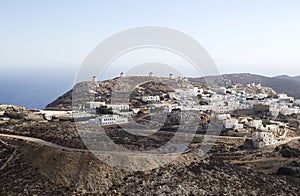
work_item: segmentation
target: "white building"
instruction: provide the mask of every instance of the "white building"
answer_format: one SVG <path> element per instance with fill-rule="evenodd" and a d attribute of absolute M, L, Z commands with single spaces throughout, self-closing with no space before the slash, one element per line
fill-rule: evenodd
<path fill-rule="evenodd" d="M 226 88 L 224 87 L 220 87 L 219 92 L 222 94 L 226 94 Z"/>
<path fill-rule="evenodd" d="M 294 101 L 294 97 L 289 97 L 287 94 L 283 93 L 279 93 L 281 94 L 277 94 L 278 98 L 280 102 L 290 102 Z"/>
<path fill-rule="evenodd" d="M 199 108 L 200 111 L 209 111 L 213 110 L 213 106 L 211 105 L 200 105 Z"/>
<path fill-rule="evenodd" d="M 244 128 L 243 124 L 238 124 L 240 123 L 236 124 L 233 126 L 234 131 L 235 130 L 239 130 L 238 131 L 243 129 Z"/>
<path fill-rule="evenodd" d="M 180 100 L 180 96 L 177 94 L 173 92 L 169 92 L 168 94 L 171 100 Z"/>
<path fill-rule="evenodd" d="M 298 114 L 297 113 L 299 112 L 297 108 L 292 108 L 284 107 L 286 108 L 281 108 L 280 113 L 284 115 Z"/>
<path fill-rule="evenodd" d="M 193 87 L 193 89 L 191 89 L 191 93 L 193 96 L 197 96 L 198 94 L 202 94 L 203 93 L 203 89 L 199 89 L 198 87 Z"/>
<path fill-rule="evenodd" d="M 95 119 L 93 119 L 89 120 L 90 125 L 91 124 L 103 126 L 118 124 L 126 123 L 128 122 L 127 118 L 122 117 L 118 115 L 103 115 L 99 117 L 98 117 Z"/>
<path fill-rule="evenodd" d="M 108 103 L 107 108 L 110 108 L 114 111 L 121 111 L 124 110 L 122 111 L 127 110 L 125 111 L 129 110 L 129 105 L 127 104 L 109 104 Z"/>
<path fill-rule="evenodd" d="M 278 94 L 277 95 L 279 99 L 287 98 L 288 97 L 287 94 L 283 93 L 280 93 Z"/>
<path fill-rule="evenodd" d="M 142 101 L 147 102 L 160 102 L 160 97 L 158 96 L 142 96 Z"/>
<path fill-rule="evenodd" d="M 270 124 L 271 125 L 262 126 L 264 125 L 259 126 L 258 129 L 258 130 L 266 132 L 277 132 L 279 130 L 279 126 L 278 125 Z"/>
<path fill-rule="evenodd" d="M 277 141 L 276 140 L 274 137 L 273 133 L 271 132 L 265 132 L 257 131 L 252 133 L 252 138 L 253 146 L 256 148 L 260 148 L 268 145 L 272 145 L 276 144 Z"/>
<path fill-rule="evenodd" d="M 230 106 L 215 106 L 214 109 L 215 112 L 220 113 L 227 113 L 233 110 L 234 110 L 234 108 Z"/>
<path fill-rule="evenodd" d="M 232 118 L 231 117 L 231 115 L 229 114 L 217 114 L 216 117 L 218 120 L 223 120 L 221 121 L 228 119 Z"/>
<path fill-rule="evenodd" d="M 224 127 L 227 129 L 234 129 L 234 127 L 238 125 L 238 120 L 236 119 L 226 119 L 228 120 L 224 120 L 223 123 Z"/>
<path fill-rule="evenodd" d="M 279 114 L 279 109 L 270 109 L 271 116 L 276 118 Z"/>
<path fill-rule="evenodd" d="M 262 127 L 262 120 L 258 119 L 260 120 L 254 120 L 256 119 L 252 120 L 249 122 L 249 127 L 255 128 L 258 129 L 261 125 Z"/>
<path fill-rule="evenodd" d="M 92 102 L 86 102 L 89 104 L 89 108 L 91 109 L 95 109 L 101 107 L 101 106 L 105 106 L 105 102 L 96 102 L 90 101 Z"/>

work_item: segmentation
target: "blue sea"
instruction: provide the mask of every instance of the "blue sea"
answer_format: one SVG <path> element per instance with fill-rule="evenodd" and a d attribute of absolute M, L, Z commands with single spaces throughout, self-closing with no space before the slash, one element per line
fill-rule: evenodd
<path fill-rule="evenodd" d="M 18 69 L 2 69 L 0 73 L 0 104 L 11 104 L 21 106 L 32 109 L 44 109 L 46 105 L 53 101 L 58 97 L 62 95 L 73 87 L 76 69 L 72 68 L 46 67 L 48 68 L 39 67 L 34 69 L 26 69 L 22 68 Z"/>

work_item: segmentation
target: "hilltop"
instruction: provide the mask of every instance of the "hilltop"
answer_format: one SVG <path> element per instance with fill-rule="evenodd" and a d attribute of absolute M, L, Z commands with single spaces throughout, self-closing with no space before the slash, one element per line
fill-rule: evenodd
<path fill-rule="evenodd" d="M 279 93 L 285 93 L 296 98 L 300 98 L 300 77 L 291 77 L 285 76 L 271 77 L 273 78 L 263 76 L 245 73 L 246 74 L 226 74 L 219 76 L 213 76 L 194 78 L 187 79 L 195 86 L 207 86 L 207 81 L 210 84 L 221 86 L 233 84 L 241 84 L 245 86 L 249 83 L 261 83 L 262 86 L 266 87 L 267 91 L 272 92 L 273 90 Z M 46 109 L 53 110 L 72 110 L 72 98 L 73 88 L 46 106 Z M 95 95 L 95 98 L 105 95 L 106 96 L 101 98 L 102 101 L 106 101 L 110 99 L 112 89 L 116 83 L 117 78 L 113 78 L 115 79 L 95 82 L 99 86 L 95 90 L 95 92 L 89 92 Z M 83 82 L 75 85 L 74 88 L 79 86 L 84 87 L 89 85 L 89 82 Z M 158 85 L 156 90 L 163 92 L 167 92 L 163 85 Z M 142 79 L 146 77 L 125 77 L 129 80 L 137 80 L 138 78 Z M 152 88 L 150 82 L 147 86 L 142 86 L 147 89 Z"/>

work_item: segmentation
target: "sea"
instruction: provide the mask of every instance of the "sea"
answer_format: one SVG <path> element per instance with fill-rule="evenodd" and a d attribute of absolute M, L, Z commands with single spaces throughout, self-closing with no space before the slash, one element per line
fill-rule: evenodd
<path fill-rule="evenodd" d="M 31 109 L 44 109 L 46 105 L 50 103 L 63 94 L 72 88 L 74 84 L 74 80 L 76 76 L 76 69 L 68 68 L 58 68 L 52 69 L 40 67 L 36 69 L 23 69 L 25 68 L 17 69 L 18 68 L 10 69 L 2 69 L 0 73 L 0 104 L 9 104 L 21 106 Z"/>

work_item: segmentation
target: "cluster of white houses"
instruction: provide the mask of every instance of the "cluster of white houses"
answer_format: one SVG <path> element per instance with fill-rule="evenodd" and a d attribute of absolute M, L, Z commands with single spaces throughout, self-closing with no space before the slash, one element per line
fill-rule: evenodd
<path fill-rule="evenodd" d="M 167 113 L 174 109 L 206 111 L 213 111 L 218 114 L 217 119 L 223 121 L 224 128 L 228 129 L 232 129 L 237 131 L 242 130 L 246 127 L 252 128 L 255 130 L 252 135 L 252 138 L 254 146 L 258 147 L 275 144 L 280 138 L 275 136 L 281 129 L 282 125 L 274 123 L 267 125 L 263 125 L 262 120 L 258 119 L 245 118 L 235 119 L 231 118 L 228 113 L 235 110 L 253 109 L 257 112 L 267 112 L 276 118 L 279 114 L 284 115 L 288 115 L 300 113 L 300 100 L 296 100 L 292 97 L 290 97 L 285 94 L 277 94 L 277 98 L 273 98 L 263 90 L 256 93 L 250 89 L 264 89 L 260 84 L 250 83 L 244 87 L 241 85 L 233 85 L 229 88 L 223 87 L 215 87 L 213 90 L 209 89 L 194 87 L 188 87 L 184 88 L 181 86 L 168 93 L 169 100 L 161 100 L 162 95 L 141 96 L 141 100 L 147 105 L 151 105 L 151 108 L 163 108 Z M 115 115 L 103 115 L 95 119 L 90 121 L 90 123 L 102 125 L 107 125 L 123 123 L 127 122 L 127 116 L 133 113 L 137 113 L 142 108 L 129 108 L 129 104 L 107 104 L 104 102 L 87 102 L 91 110 L 103 106 L 112 109 Z M 153 73 L 149 72 L 149 77 L 153 77 Z M 121 73 L 119 77 L 124 77 L 125 73 Z M 172 79 L 173 75 L 171 73 L 168 79 Z M 202 102 L 199 102 L 199 97 L 201 97 Z"/>
<path fill-rule="evenodd" d="M 264 125 L 261 119 L 253 119 L 249 117 L 231 118 L 230 114 L 219 114 L 216 116 L 218 120 L 222 120 L 224 128 L 239 131 L 243 130 L 246 126 L 249 130 L 249 128 L 253 130 L 252 135 L 252 142 L 255 148 L 260 148 L 271 145 L 275 145 L 278 142 L 285 139 L 285 136 L 287 132 L 286 128 L 286 124 L 278 121 L 270 121 L 270 124 Z"/>

